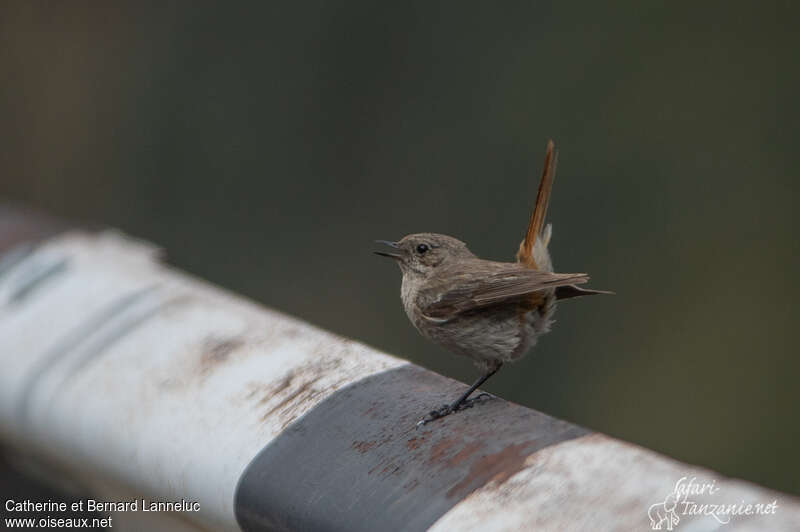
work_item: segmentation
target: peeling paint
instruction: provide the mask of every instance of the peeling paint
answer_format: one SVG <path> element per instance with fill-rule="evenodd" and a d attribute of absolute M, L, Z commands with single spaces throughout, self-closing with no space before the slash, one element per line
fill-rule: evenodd
<path fill-rule="evenodd" d="M 478 442 L 472 442 L 462 446 L 464 447 L 448 460 L 448 465 L 453 467 L 458 466 L 469 459 L 472 455 L 479 451 L 483 446 Z"/>
<path fill-rule="evenodd" d="M 239 337 L 235 337 L 220 339 L 212 336 L 205 340 L 201 352 L 199 365 L 201 374 L 207 374 L 212 371 L 219 365 L 224 364 L 229 358 L 233 352 L 245 345 L 245 340 Z"/>
<path fill-rule="evenodd" d="M 457 444 L 458 440 L 454 438 L 444 438 L 437 443 L 431 448 L 429 457 L 427 461 L 428 465 L 436 465 L 446 460 L 444 460 L 451 448 Z"/>
<path fill-rule="evenodd" d="M 281 412 L 283 419 L 280 425 L 285 426 L 292 420 L 286 418 L 286 411 L 296 408 L 301 403 L 312 400 L 319 392 L 314 390 L 312 382 L 306 381 L 302 381 L 299 385 L 289 393 L 280 398 L 279 402 L 272 407 L 261 416 L 261 421 L 268 421 L 277 412 Z"/>
<path fill-rule="evenodd" d="M 529 448 L 536 441 L 528 441 L 523 443 L 510 445 L 501 451 L 484 456 L 473 462 L 467 475 L 457 484 L 450 489 L 447 494 L 450 497 L 462 497 L 492 481 L 497 485 L 501 485 L 524 467 L 527 456 L 525 449 Z M 453 464 L 464 461 L 460 459 L 453 462 Z M 478 449 L 472 449 L 469 455 Z"/>
<path fill-rule="evenodd" d="M 291 369 L 281 378 L 269 383 L 249 383 L 245 398 L 254 404 L 255 408 L 261 412 L 260 418 L 262 422 L 273 422 L 277 419 L 281 430 L 293 422 L 296 418 L 326 395 L 334 392 L 349 381 L 348 374 L 338 372 L 342 365 L 342 353 L 331 354 L 331 349 L 324 350 L 318 345 L 312 349 L 314 360 Z M 347 350 L 348 346 L 336 346 L 340 350 Z"/>
<path fill-rule="evenodd" d="M 362 454 L 365 453 L 375 446 L 377 442 L 373 440 L 368 442 L 366 441 L 354 441 L 351 447 L 358 452 Z"/>
<path fill-rule="evenodd" d="M 425 438 L 421 437 L 414 437 L 407 440 L 406 446 L 410 452 L 411 451 L 418 449 L 422 444 Z"/>

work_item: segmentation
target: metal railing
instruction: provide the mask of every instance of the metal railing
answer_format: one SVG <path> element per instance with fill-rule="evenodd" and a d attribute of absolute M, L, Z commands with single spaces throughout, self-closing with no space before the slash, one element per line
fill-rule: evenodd
<path fill-rule="evenodd" d="M 678 462 L 638 447 L 496 398 L 416 430 L 415 423 L 432 405 L 443 403 L 465 385 L 248 301 L 160 264 L 156 247 L 110 231 L 68 230 L 49 220 L 5 207 L 0 216 L 0 441 L 47 464 L 55 476 L 67 477 L 104 504 L 96 509 L 111 516 L 114 529 L 297 530 L 712 530 L 796 530 L 800 509 L 796 498 Z M 19 512 L 4 507 L 4 519 Z"/>

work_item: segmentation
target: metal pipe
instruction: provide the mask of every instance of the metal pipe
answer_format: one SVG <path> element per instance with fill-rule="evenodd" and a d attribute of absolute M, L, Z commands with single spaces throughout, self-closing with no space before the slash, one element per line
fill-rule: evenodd
<path fill-rule="evenodd" d="M 157 247 L 112 231 L 59 230 L 35 215 L 2 207 L 0 215 L 0 441 L 28 451 L 103 500 L 119 526 L 196 530 L 568 530 L 589 529 L 648 530 L 658 524 L 664 529 L 716 530 L 728 519 L 727 530 L 763 529 L 793 530 L 800 521 L 798 499 L 678 461 L 497 398 L 415 430 L 415 423 L 430 405 L 444 403 L 465 385 L 248 301 L 161 264 Z M 183 512 L 143 512 L 148 503 L 176 502 Z M 718 505 L 761 505 L 737 516 Z M 136 511 L 122 503 L 138 501 Z"/>

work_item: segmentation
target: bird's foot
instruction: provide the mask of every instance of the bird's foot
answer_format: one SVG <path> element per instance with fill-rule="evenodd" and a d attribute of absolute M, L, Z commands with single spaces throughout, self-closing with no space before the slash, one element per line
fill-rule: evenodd
<path fill-rule="evenodd" d="M 476 404 L 486 399 L 494 398 L 494 396 L 485 392 L 483 392 L 472 398 L 460 402 L 460 403 L 449 405 L 444 405 L 440 408 L 432 411 L 426 416 L 416 423 L 416 428 L 418 429 L 426 424 L 454 413 L 472 407 Z"/>
<path fill-rule="evenodd" d="M 465 409 L 470 408 L 479 403 L 487 400 L 495 398 L 495 396 L 486 392 L 482 392 L 477 395 L 469 399 L 464 400 L 454 411 L 459 411 Z"/>
<path fill-rule="evenodd" d="M 416 428 L 423 426 L 428 423 L 446 416 L 454 412 L 454 411 L 451 405 L 444 405 L 440 408 L 435 410 L 430 411 L 429 414 L 416 423 Z"/>

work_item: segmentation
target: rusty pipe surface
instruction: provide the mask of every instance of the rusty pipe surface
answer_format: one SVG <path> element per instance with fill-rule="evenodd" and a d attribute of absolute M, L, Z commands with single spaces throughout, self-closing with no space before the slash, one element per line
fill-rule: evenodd
<path fill-rule="evenodd" d="M 0 437 L 6 445 L 33 452 L 100 498 L 113 502 L 136 499 L 198 503 L 178 517 L 188 530 L 639 530 L 662 529 L 709 530 L 795 530 L 800 518 L 798 499 L 698 468 L 497 398 L 415 430 L 415 423 L 430 405 L 443 403 L 465 385 L 233 295 L 161 264 L 157 247 L 112 231 L 71 230 L 35 214 L 1 207 L 0 216 Z M 112 514 L 134 520 L 130 509 Z"/>

